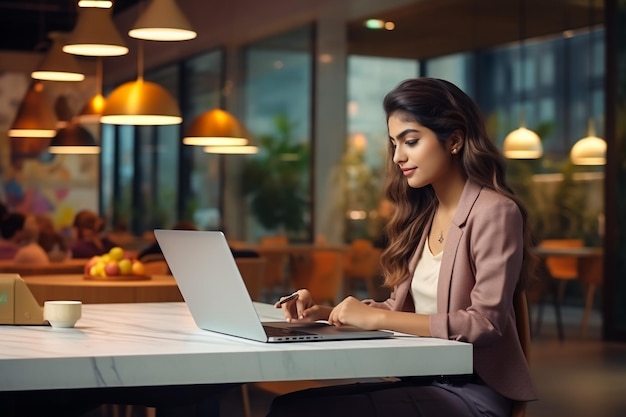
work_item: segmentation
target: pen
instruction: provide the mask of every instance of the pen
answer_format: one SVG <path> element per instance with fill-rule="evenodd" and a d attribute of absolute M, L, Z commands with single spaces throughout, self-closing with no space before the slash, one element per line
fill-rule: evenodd
<path fill-rule="evenodd" d="M 281 305 L 282 305 L 287 302 L 292 300 L 298 297 L 298 293 L 296 292 L 293 293 L 287 296 L 281 300 L 276 304 Z"/>

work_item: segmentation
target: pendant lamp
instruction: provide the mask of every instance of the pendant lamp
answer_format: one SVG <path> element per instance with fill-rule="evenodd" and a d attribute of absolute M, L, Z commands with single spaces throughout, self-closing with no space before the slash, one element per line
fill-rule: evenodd
<path fill-rule="evenodd" d="M 182 117 L 176 100 L 162 87 L 157 84 L 143 79 L 143 48 L 140 40 L 138 53 L 139 59 L 137 80 L 125 83 L 115 89 L 108 97 L 100 119 L 101 123 L 121 125 L 170 125 L 182 123 Z"/>
<path fill-rule="evenodd" d="M 79 0 L 78 2 L 78 6 L 82 8 L 84 7 L 103 8 L 111 8 L 113 4 L 112 5 L 112 1 L 108 0 Z"/>
<path fill-rule="evenodd" d="M 576 165 L 606 165 L 606 154 L 607 144 L 604 140 L 596 136 L 594 122 L 592 118 L 589 118 L 588 125 L 587 136 L 577 141 L 572 148 L 570 152 L 570 158 L 572 163 Z"/>
<path fill-rule="evenodd" d="M 92 135 L 83 127 L 77 123 L 73 122 L 58 130 L 55 136 L 51 141 L 48 148 L 48 152 L 52 154 L 100 154 L 100 148 L 96 143 Z"/>
<path fill-rule="evenodd" d="M 139 39 L 157 41 L 181 41 L 193 39 L 197 36 L 190 23 L 176 4 L 174 0 L 150 0 L 150 3 L 140 16 L 128 34 L 131 37 Z"/>
<path fill-rule="evenodd" d="M 67 34 L 60 32 L 51 32 L 48 37 L 53 41 L 49 51 L 37 69 L 31 73 L 32 78 L 38 80 L 61 81 L 76 82 L 84 80 L 85 76 L 74 56 L 63 52 L 62 48 L 68 36 Z"/>
<path fill-rule="evenodd" d="M 111 8 L 87 7 L 80 7 L 77 22 L 73 31 L 68 38 L 66 43 L 62 48 L 64 52 L 76 55 L 93 56 L 118 56 L 127 54 L 129 50 L 114 24 L 111 18 Z"/>
<path fill-rule="evenodd" d="M 246 130 L 232 114 L 224 110 L 217 108 L 206 112 L 195 118 L 187 129 L 182 142 L 187 145 L 204 146 L 239 146 L 248 144 L 248 138 L 249 134 Z"/>
<path fill-rule="evenodd" d="M 520 127 L 512 131 L 505 137 L 503 145 L 503 153 L 506 158 L 513 159 L 537 159 L 541 157 L 543 153 L 543 148 L 541 140 L 537 134 L 525 126 L 525 119 L 523 110 L 520 110 Z M 525 62 L 525 50 L 524 46 L 525 32 L 525 0 L 520 0 L 520 58 L 520 76 L 521 102 L 521 106 L 524 106 L 525 96 L 524 92 L 525 76 L 524 70 Z"/>
<path fill-rule="evenodd" d="M 97 91 L 95 95 L 91 97 L 74 120 L 79 123 L 84 124 L 94 124 L 99 123 L 106 101 L 102 93 L 102 57 L 97 57 L 96 70 L 96 85 Z"/>
<path fill-rule="evenodd" d="M 44 94 L 44 85 L 38 81 L 32 84 L 28 91 L 19 108 L 15 119 L 8 133 L 10 137 L 19 138 L 52 138 L 56 133 L 56 125 L 57 121 L 51 104 Z"/>
<path fill-rule="evenodd" d="M 588 121 L 587 136 L 578 140 L 571 149 L 570 154 L 570 159 L 573 164 L 578 165 L 606 165 L 606 153 L 607 145 L 605 140 L 596 136 L 594 119 L 591 115 Z M 592 51 L 593 47 L 592 29 L 593 21 L 593 0 L 589 4 L 589 40 L 588 51 L 589 57 L 587 61 L 588 71 L 587 70 L 588 90 L 588 110 L 591 114 L 593 110 L 593 105 L 591 87 L 591 80 L 593 73 L 592 69 L 593 61 L 593 55 Z"/>
<path fill-rule="evenodd" d="M 503 153 L 506 158 L 513 159 L 537 159 L 541 157 L 543 153 L 543 149 L 541 141 L 538 135 L 533 131 L 525 127 L 522 122 L 519 128 L 509 133 L 505 138 L 503 146 Z"/>
<path fill-rule="evenodd" d="M 73 118 L 73 114 L 66 96 L 64 95 L 59 95 L 55 101 L 54 106 L 54 110 L 57 120 L 56 125 L 58 129 L 62 128 L 66 126 L 71 122 Z"/>
<path fill-rule="evenodd" d="M 224 145 L 220 146 L 205 146 L 203 149 L 205 153 L 222 154 L 254 154 L 258 153 L 259 149 L 257 146 L 250 145 L 238 146 L 229 146 Z"/>

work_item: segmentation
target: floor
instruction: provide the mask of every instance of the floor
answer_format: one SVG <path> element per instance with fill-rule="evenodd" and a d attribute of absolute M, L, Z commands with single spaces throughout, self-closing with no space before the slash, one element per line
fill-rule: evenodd
<path fill-rule="evenodd" d="M 588 334 L 583 338 L 580 334 L 579 327 L 583 309 L 573 306 L 567 306 L 562 309 L 565 337 L 563 343 L 558 340 L 553 309 L 546 305 L 540 334 L 533 336 L 531 360 L 531 367 L 540 396 L 540 400 L 529 404 L 526 417 L 626 417 L 626 343 L 608 343 L 601 340 L 601 317 L 599 312 L 595 311 L 592 317 Z M 263 417 L 266 413 L 274 394 L 252 387 L 248 388 L 251 405 L 251 417 Z M 234 390 L 224 397 L 221 406 L 221 416 L 226 417 L 244 417 L 240 390 Z M 536 317 L 536 308 L 531 308 L 531 314 Z"/>

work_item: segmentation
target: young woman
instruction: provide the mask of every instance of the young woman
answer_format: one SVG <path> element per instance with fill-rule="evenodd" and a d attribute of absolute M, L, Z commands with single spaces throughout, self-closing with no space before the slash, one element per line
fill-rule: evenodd
<path fill-rule="evenodd" d="M 504 161 L 496 146 L 487 136 L 484 121 L 475 103 L 456 86 L 446 81 L 430 78 L 404 80 L 383 99 L 389 134 L 386 195 L 395 208 L 386 229 L 388 245 L 381 259 L 386 284 L 394 291 L 384 303 L 348 297 L 334 308 L 316 305 L 307 289 L 299 290 L 297 299 L 281 305 L 286 319 L 292 321 L 326 319 L 333 325 L 353 325 L 367 329 L 388 329 L 400 332 L 472 343 L 474 347 L 474 375 L 462 379 L 444 378 L 404 378 L 396 382 L 333 387 L 303 391 L 279 397 L 273 403 L 269 416 L 342 416 L 346 415 L 373 416 L 511 416 L 513 401 L 528 401 L 536 398 L 528 367 L 517 334 L 513 301 L 515 291 L 523 288 L 532 276 L 535 260 L 530 251 L 531 239 L 525 210 L 506 185 Z"/>

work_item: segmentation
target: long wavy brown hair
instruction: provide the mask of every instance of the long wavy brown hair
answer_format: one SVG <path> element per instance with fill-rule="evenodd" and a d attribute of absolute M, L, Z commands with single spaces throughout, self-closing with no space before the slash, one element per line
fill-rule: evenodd
<path fill-rule="evenodd" d="M 496 145 L 488 138 L 483 117 L 473 100 L 455 85 L 445 80 L 423 77 L 404 81 L 386 95 L 383 105 L 388 120 L 391 115 L 396 114 L 406 120 L 417 122 L 435 133 L 442 146 L 454 132 L 460 132 L 464 140 L 461 150 L 461 167 L 467 178 L 483 187 L 491 189 L 506 196 L 516 202 L 522 214 L 524 226 L 524 258 L 519 283 L 524 289 L 535 274 L 538 259 L 531 251 L 533 241 L 526 208 L 505 182 L 505 160 Z M 385 194 L 394 206 L 393 214 L 385 228 L 389 244 L 382 255 L 381 260 L 386 286 L 393 287 L 410 275 L 408 264 L 428 223 L 438 206 L 438 201 L 431 185 L 420 188 L 411 188 L 398 167 L 393 161 L 394 149 L 390 141 L 388 146 L 387 171 Z"/>

